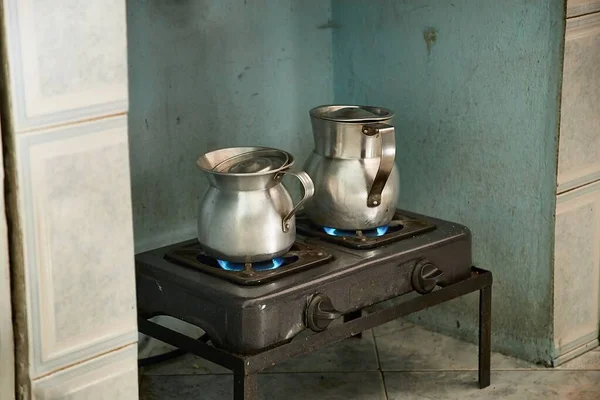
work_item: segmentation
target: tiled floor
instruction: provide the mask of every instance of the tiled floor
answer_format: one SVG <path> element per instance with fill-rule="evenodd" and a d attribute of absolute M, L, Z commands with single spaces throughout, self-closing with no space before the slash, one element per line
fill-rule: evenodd
<path fill-rule="evenodd" d="M 395 321 L 364 334 L 362 339 L 351 339 L 301 358 L 290 361 L 262 374 L 259 380 L 259 387 L 263 399 L 306 400 L 312 399 L 327 400 L 348 399 L 373 400 L 458 399 L 465 400 L 480 399 L 557 400 L 600 400 L 600 350 L 594 350 L 556 369 L 547 369 L 499 354 L 492 355 L 492 386 L 483 390 L 477 389 L 477 347 L 421 328 L 403 321 Z M 232 377 L 229 371 L 191 355 L 176 360 L 147 368 L 142 373 L 140 391 L 142 400 L 232 400 Z"/>

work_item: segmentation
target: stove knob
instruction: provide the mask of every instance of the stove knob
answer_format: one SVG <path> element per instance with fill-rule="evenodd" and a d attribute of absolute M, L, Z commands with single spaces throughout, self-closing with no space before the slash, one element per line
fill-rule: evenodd
<path fill-rule="evenodd" d="M 306 313 L 307 325 L 309 328 L 315 332 L 319 332 L 324 330 L 335 320 L 342 317 L 343 314 L 335 309 L 329 297 L 321 294 L 317 294 L 309 302 Z"/>
<path fill-rule="evenodd" d="M 436 286 L 440 278 L 444 273 L 432 263 L 426 259 L 420 259 L 415 266 L 412 275 L 412 283 L 413 287 L 418 293 L 423 294 L 431 293 Z"/>

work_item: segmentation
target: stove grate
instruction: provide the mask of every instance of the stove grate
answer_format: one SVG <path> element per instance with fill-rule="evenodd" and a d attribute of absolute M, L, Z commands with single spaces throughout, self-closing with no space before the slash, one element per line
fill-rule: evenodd
<path fill-rule="evenodd" d="M 404 214 L 399 210 L 395 213 L 394 217 L 383 234 L 372 234 L 372 230 L 358 231 L 335 230 L 334 228 L 320 227 L 312 223 L 303 215 L 298 216 L 296 222 L 297 231 L 307 236 L 316 237 L 330 243 L 337 244 L 349 248 L 361 250 L 373 249 L 434 230 L 437 226 L 428 220 L 414 217 Z M 335 235 L 333 231 L 344 233 Z"/>
<path fill-rule="evenodd" d="M 244 264 L 235 264 L 236 268 L 224 269 L 221 261 L 206 255 L 198 242 L 171 249 L 165 256 L 165 259 L 186 267 L 195 269 L 240 285 L 260 285 L 303 270 L 325 264 L 334 258 L 323 249 L 296 241 L 288 253 L 281 257 L 283 263 L 276 268 L 263 268 L 263 264 L 254 266 L 250 263 Z M 242 270 L 236 270 L 241 266 Z"/>

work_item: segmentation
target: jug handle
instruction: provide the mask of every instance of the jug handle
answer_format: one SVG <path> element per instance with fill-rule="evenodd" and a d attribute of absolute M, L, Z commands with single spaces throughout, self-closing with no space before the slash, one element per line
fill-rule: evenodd
<path fill-rule="evenodd" d="M 303 187 L 304 193 L 303 197 L 282 220 L 282 228 L 284 232 L 288 232 L 290 228 L 290 220 L 297 212 L 304 203 L 313 196 L 315 188 L 312 180 L 306 172 L 302 171 L 285 170 L 280 172 L 283 174 L 287 174 L 295 176 L 301 183 Z"/>
<path fill-rule="evenodd" d="M 365 124 L 362 129 L 362 133 L 368 136 L 379 136 L 379 141 L 381 148 L 381 154 L 379 167 L 368 194 L 367 199 L 367 206 L 371 208 L 381 205 L 381 195 L 394 166 L 396 149 L 395 142 L 395 127 L 382 123 Z"/>

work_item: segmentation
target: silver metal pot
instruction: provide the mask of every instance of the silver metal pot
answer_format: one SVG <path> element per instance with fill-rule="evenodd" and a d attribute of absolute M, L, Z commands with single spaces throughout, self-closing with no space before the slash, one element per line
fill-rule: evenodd
<path fill-rule="evenodd" d="M 315 187 L 315 194 L 305 205 L 306 214 L 313 223 L 323 226 L 347 230 L 370 229 L 388 224 L 393 218 L 399 195 L 399 174 L 395 162 L 395 130 L 392 125 L 393 113 L 389 110 L 377 107 L 345 105 L 330 105 L 313 108 L 310 113 L 315 144 L 314 150 L 307 160 L 304 168 L 313 180 Z"/>
<path fill-rule="evenodd" d="M 261 147 L 238 147 L 217 150 L 203 155 L 197 160 L 197 164 L 207 175 L 210 186 L 199 205 L 198 222 L 198 239 L 207 254 L 218 259 L 239 263 L 266 261 L 285 254 L 296 240 L 295 215 L 298 210 L 314 193 L 314 186 L 309 176 L 305 172 L 289 170 L 295 162 L 293 156 L 287 152 L 276 149 Z M 304 197 L 294 206 L 290 196 L 281 181 L 285 173 L 299 178 L 304 190 Z"/>

